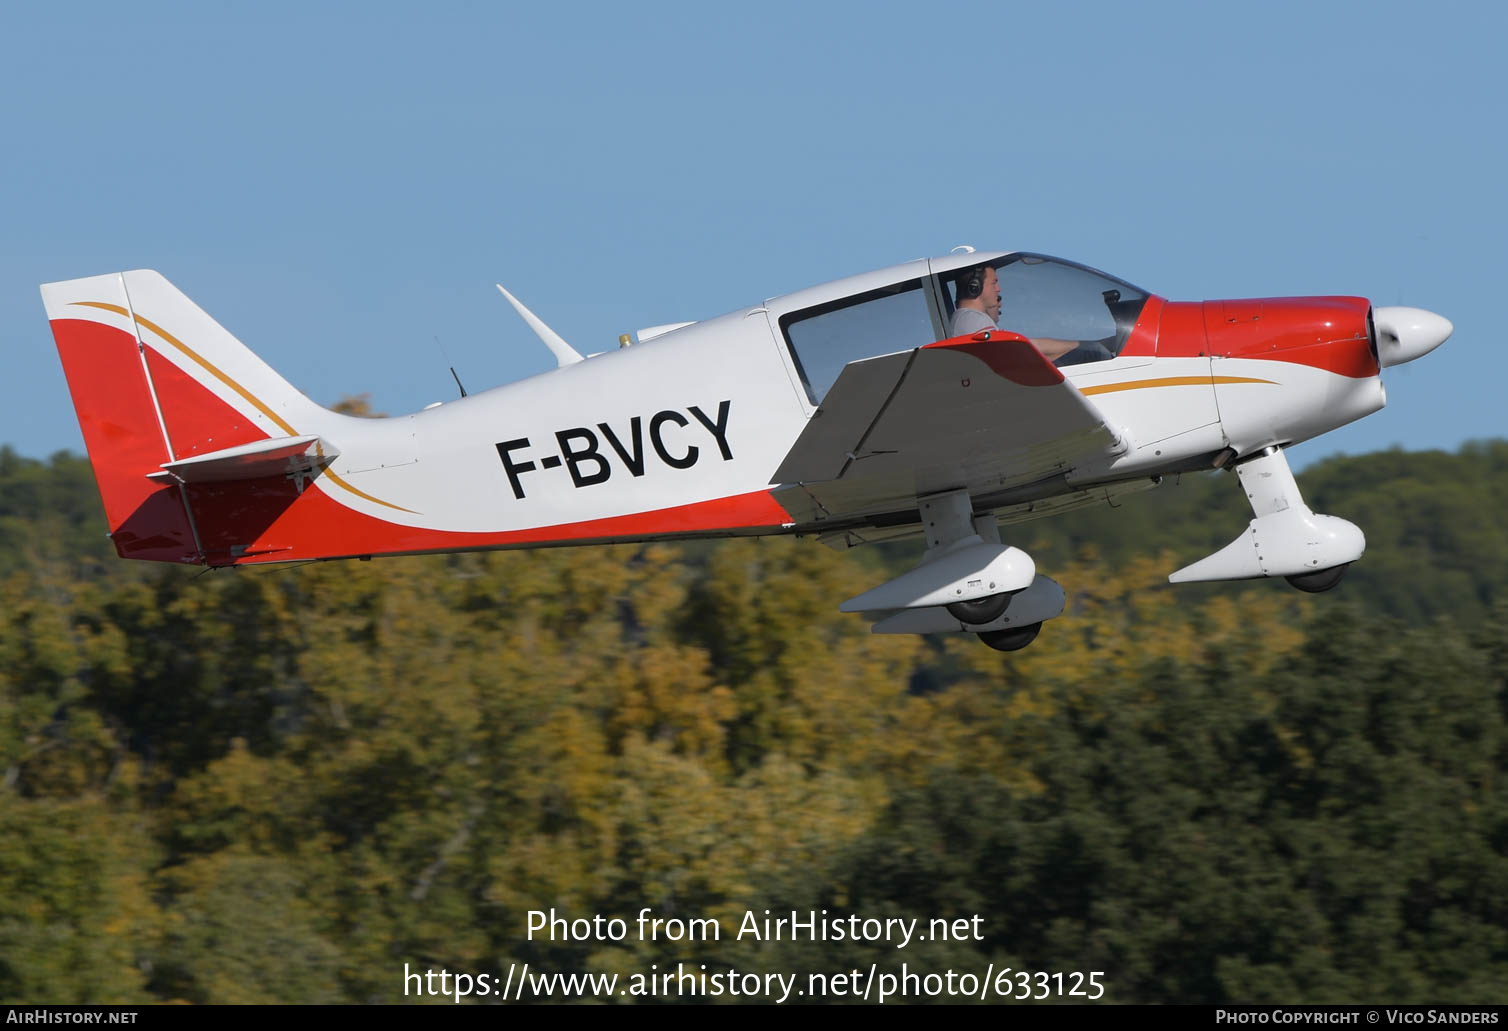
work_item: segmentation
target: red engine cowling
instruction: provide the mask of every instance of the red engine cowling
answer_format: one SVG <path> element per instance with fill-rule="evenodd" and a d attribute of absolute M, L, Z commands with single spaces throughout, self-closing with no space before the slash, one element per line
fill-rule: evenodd
<path fill-rule="evenodd" d="M 1370 303 L 1366 298 L 1336 296 L 1205 301 L 1202 306 L 1207 345 L 1212 356 L 1263 359 L 1300 363 L 1352 378 L 1377 376 L 1380 369 L 1368 322 Z"/>

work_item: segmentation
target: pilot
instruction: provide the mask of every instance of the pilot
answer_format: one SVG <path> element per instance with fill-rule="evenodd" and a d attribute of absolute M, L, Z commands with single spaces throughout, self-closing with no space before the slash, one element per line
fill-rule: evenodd
<path fill-rule="evenodd" d="M 993 266 L 981 265 L 968 268 L 961 272 L 955 282 L 957 296 L 955 312 L 951 324 L 950 335 L 954 337 L 963 336 L 998 328 L 998 321 L 1002 308 L 1002 296 L 997 272 Z M 1031 338 L 1032 342 L 1048 361 L 1056 361 L 1079 346 L 1079 342 L 1045 338 Z"/>
<path fill-rule="evenodd" d="M 962 336 L 996 328 L 1002 307 L 1002 296 L 996 269 L 990 266 L 974 266 L 963 271 L 955 281 L 957 300 L 951 327 L 951 336 Z"/>

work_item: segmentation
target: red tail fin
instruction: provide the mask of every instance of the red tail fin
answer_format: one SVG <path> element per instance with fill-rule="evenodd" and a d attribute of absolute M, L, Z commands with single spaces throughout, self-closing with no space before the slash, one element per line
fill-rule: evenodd
<path fill-rule="evenodd" d="M 146 475 L 172 459 L 146 367 L 145 358 L 134 333 L 87 318 L 57 317 L 48 303 L 51 324 L 118 554 L 125 558 L 194 563 L 202 559 L 180 488 L 152 482 Z M 101 303 L 127 307 L 122 277 L 114 274 L 86 281 Z"/>

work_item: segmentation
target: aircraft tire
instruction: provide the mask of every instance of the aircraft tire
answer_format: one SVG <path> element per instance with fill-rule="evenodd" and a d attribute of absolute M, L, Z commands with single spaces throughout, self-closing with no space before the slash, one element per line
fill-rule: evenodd
<path fill-rule="evenodd" d="M 1034 641 L 1041 629 L 1043 623 L 1039 622 L 1033 624 L 980 633 L 978 637 L 985 644 L 996 651 L 1011 652 L 1023 649 Z"/>
<path fill-rule="evenodd" d="M 1285 577 L 1288 583 L 1298 590 L 1308 593 L 1322 593 L 1333 589 L 1340 581 L 1349 563 L 1348 563 L 1309 573 L 1293 575 Z"/>
<path fill-rule="evenodd" d="M 966 625 L 983 625 L 998 619 L 1008 608 L 1012 595 L 1007 592 L 969 601 L 952 603 L 945 606 L 948 613 Z"/>

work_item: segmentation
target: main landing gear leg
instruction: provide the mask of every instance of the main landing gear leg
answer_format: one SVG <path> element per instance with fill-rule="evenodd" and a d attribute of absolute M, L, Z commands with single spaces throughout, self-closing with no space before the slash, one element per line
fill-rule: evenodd
<path fill-rule="evenodd" d="M 1037 576 L 1032 558 L 1018 548 L 1003 545 L 993 514 L 974 515 L 972 500 L 965 490 L 955 490 L 919 499 L 919 507 L 927 548 L 917 568 L 842 604 L 842 611 L 873 613 L 877 621 L 873 629 L 879 633 L 973 632 L 993 647 L 1009 651 L 1027 645 L 1036 629 L 1007 615 L 1014 597 L 1030 588 L 1041 587 L 1027 616 L 1034 624 L 1061 612 L 1061 590 L 1047 578 Z M 1056 590 L 1058 605 L 1052 608 L 1052 591 Z"/>

